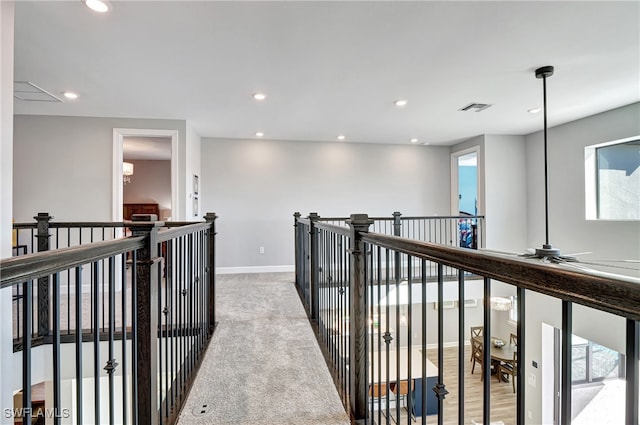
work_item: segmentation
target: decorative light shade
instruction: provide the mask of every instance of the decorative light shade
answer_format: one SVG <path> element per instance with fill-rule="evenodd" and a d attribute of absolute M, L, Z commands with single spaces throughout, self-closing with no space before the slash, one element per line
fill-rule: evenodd
<path fill-rule="evenodd" d="M 133 173 L 134 167 L 132 163 L 127 162 L 123 162 L 123 175 L 125 176 L 129 176 L 133 175 Z"/>
<path fill-rule="evenodd" d="M 132 163 L 127 162 L 123 162 L 123 182 L 125 185 L 131 182 L 131 176 L 133 175 L 133 171 L 134 167 Z"/>
<path fill-rule="evenodd" d="M 511 310 L 512 306 L 511 300 L 507 298 L 501 297 L 491 297 L 490 302 L 490 306 L 492 310 L 501 311 L 507 311 Z"/>

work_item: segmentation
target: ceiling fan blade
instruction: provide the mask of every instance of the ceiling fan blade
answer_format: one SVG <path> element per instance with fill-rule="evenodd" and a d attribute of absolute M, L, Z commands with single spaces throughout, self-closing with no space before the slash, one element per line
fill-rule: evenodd
<path fill-rule="evenodd" d="M 524 254 L 511 252 L 505 251 L 496 250 L 485 248 L 479 248 L 478 251 L 482 251 L 499 254 L 506 255 L 519 256 Z"/>
<path fill-rule="evenodd" d="M 596 262 L 615 262 L 632 263 L 636 263 L 640 264 L 640 260 L 619 259 L 618 259 L 593 259 L 589 261 Z"/>
<path fill-rule="evenodd" d="M 609 273 L 598 270 L 583 265 L 580 263 L 572 262 L 570 263 L 560 263 L 557 265 L 576 269 L 595 275 L 606 277 L 613 277 L 617 279 L 622 279 L 634 283 L 640 284 L 640 279 L 630 276 Z"/>
<path fill-rule="evenodd" d="M 574 257 L 584 255 L 592 254 L 592 252 L 581 252 L 577 253 L 563 254 L 563 256 Z"/>
<path fill-rule="evenodd" d="M 580 264 L 596 266 L 603 267 L 619 269 L 628 270 L 640 271 L 640 267 L 628 267 L 620 265 L 610 264 L 606 264 L 594 262 L 589 262 L 579 261 Z"/>

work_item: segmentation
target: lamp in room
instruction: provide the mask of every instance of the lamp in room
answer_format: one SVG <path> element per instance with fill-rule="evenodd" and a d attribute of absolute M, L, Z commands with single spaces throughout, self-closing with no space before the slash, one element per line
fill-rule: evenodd
<path fill-rule="evenodd" d="M 131 181 L 131 175 L 132 177 L 134 171 L 134 167 L 132 163 L 128 162 L 123 162 L 123 180 L 124 184 L 130 183 Z"/>

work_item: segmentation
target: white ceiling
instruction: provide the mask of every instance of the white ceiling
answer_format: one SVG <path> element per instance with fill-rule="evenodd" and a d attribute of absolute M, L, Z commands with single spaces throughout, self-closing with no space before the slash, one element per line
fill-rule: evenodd
<path fill-rule="evenodd" d="M 542 114 L 529 114 L 527 110 L 542 105 L 542 81 L 534 77 L 536 67 L 555 65 L 555 75 L 548 80 L 549 125 L 553 126 L 640 100 L 640 2 L 475 1 L 349 2 L 326 1 L 258 2 L 177 1 L 111 2 L 112 10 L 104 15 L 95 14 L 77 0 L 60 2 L 15 2 L 15 80 L 32 82 L 57 96 L 66 89 L 79 93 L 79 99 L 60 103 L 15 101 L 15 114 L 32 114 L 174 119 L 187 120 L 202 137 L 253 138 L 256 131 L 264 131 L 266 139 L 332 141 L 342 133 L 348 142 L 407 143 L 413 136 L 423 143 L 448 145 L 481 134 L 526 134 L 542 129 Z M 457 111 L 473 101 L 495 105 L 480 113 Z M 268 94 L 267 100 L 259 104 L 250 95 L 260 90 Z M 409 104 L 401 109 L 393 105 L 395 99 L 407 99 Z"/>

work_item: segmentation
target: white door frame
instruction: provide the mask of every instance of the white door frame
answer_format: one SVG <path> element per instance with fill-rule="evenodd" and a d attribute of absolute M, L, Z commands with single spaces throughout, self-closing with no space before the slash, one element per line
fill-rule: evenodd
<path fill-rule="evenodd" d="M 459 157 L 472 153 L 476 153 L 477 161 L 477 205 L 478 215 L 484 215 L 484 198 L 483 193 L 484 187 L 483 180 L 483 168 L 481 164 L 482 160 L 480 146 L 473 146 L 473 147 L 451 153 L 451 203 L 451 215 L 456 216 L 460 215 L 459 208 L 459 184 L 458 161 Z"/>
<path fill-rule="evenodd" d="M 116 222 L 123 221 L 123 147 L 123 139 L 126 137 L 171 137 L 171 204 L 172 216 L 175 219 L 178 208 L 178 130 L 148 129 L 135 129 L 113 128 L 113 175 L 112 186 L 113 190 L 112 207 L 112 220 Z"/>

